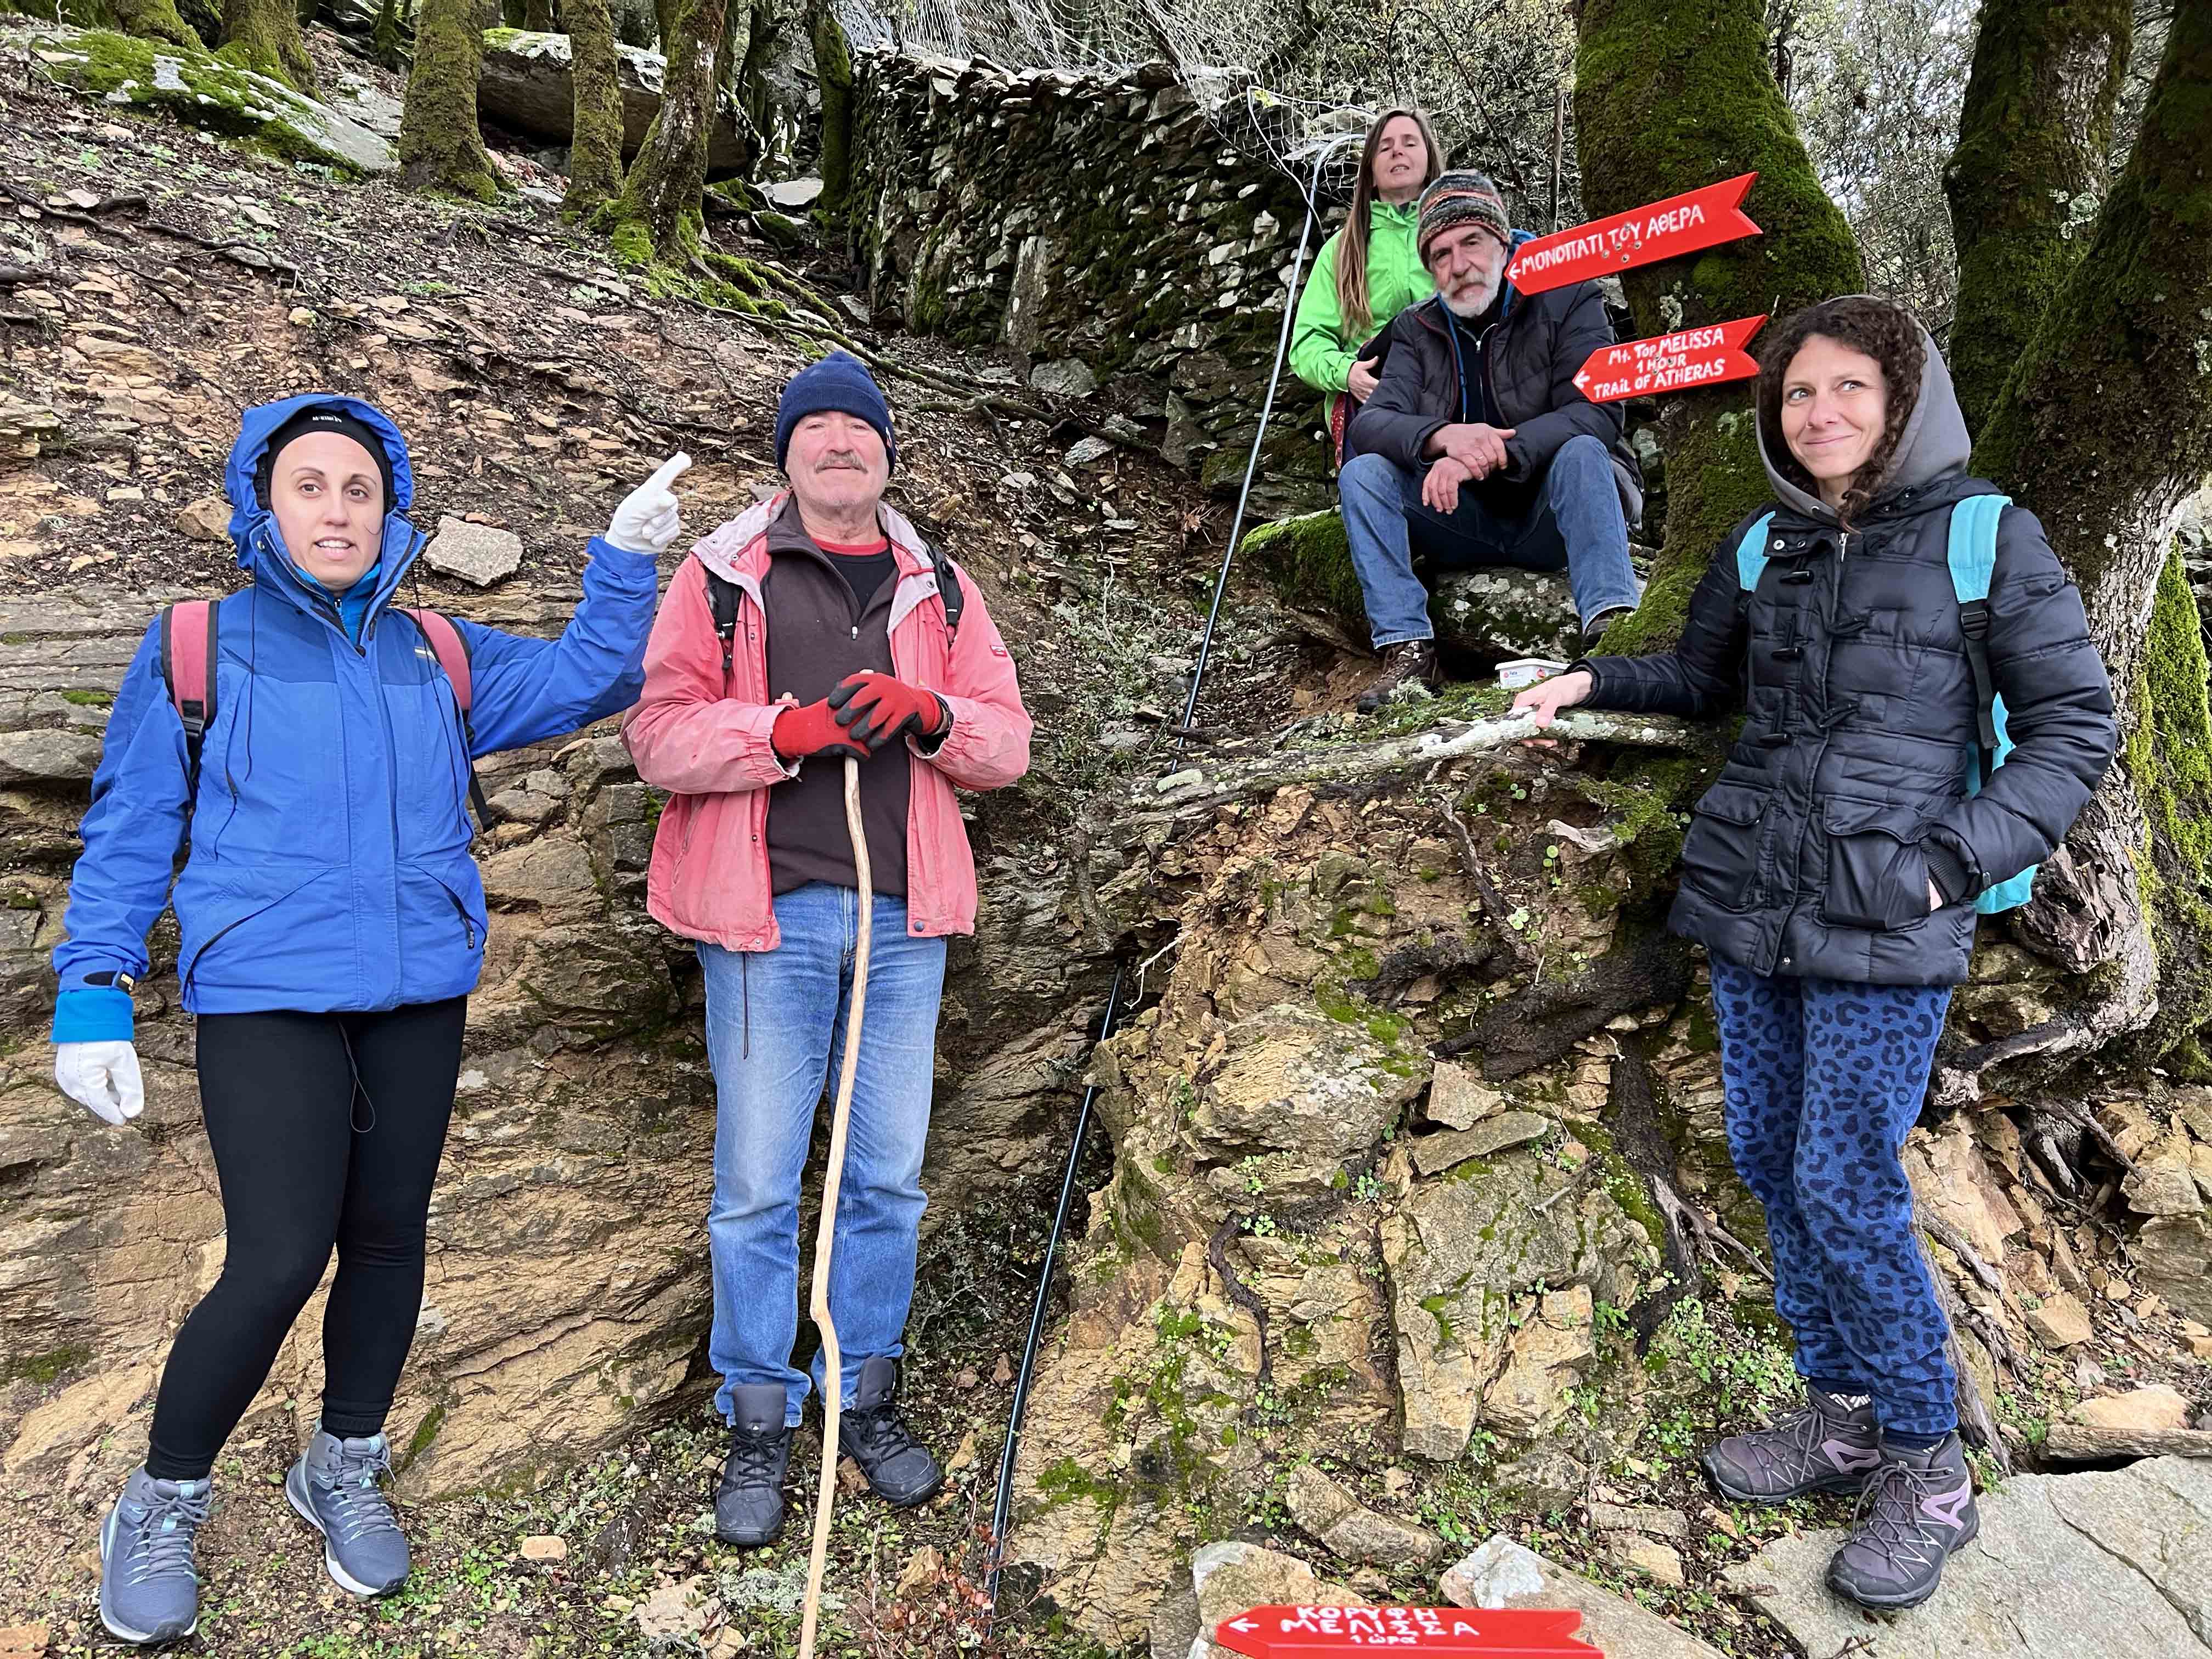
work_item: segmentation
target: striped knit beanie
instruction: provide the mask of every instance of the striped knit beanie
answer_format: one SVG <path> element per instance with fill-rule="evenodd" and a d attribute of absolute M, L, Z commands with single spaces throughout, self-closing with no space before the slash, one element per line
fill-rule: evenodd
<path fill-rule="evenodd" d="M 1418 249 L 1424 265 L 1427 263 L 1431 242 L 1446 232 L 1465 223 L 1479 223 L 1491 231 L 1503 245 L 1510 246 L 1510 228 L 1502 196 L 1496 185 L 1483 173 L 1469 170 L 1444 172 L 1426 187 L 1418 203 Z"/>

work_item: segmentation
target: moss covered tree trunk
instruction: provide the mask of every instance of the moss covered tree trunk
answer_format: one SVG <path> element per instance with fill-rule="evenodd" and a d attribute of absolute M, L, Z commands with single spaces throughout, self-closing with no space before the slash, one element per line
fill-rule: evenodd
<path fill-rule="evenodd" d="M 674 43 L 682 11 L 683 0 L 653 0 L 657 25 L 657 47 L 665 58 L 672 58 Z"/>
<path fill-rule="evenodd" d="M 579 220 L 594 212 L 620 193 L 623 178 L 623 105 L 611 17 L 606 0 L 568 0 L 565 6 L 573 65 L 574 108 L 568 185 L 562 209 L 563 216 Z"/>
<path fill-rule="evenodd" d="M 173 0 L 106 0 L 104 10 L 119 31 L 139 37 L 165 40 L 177 45 L 201 48 L 202 43 L 196 33 L 185 23 Z"/>
<path fill-rule="evenodd" d="M 851 185 L 851 160 L 853 68 L 846 37 L 828 0 L 810 0 L 809 25 L 820 97 L 821 133 L 820 174 L 824 185 L 817 205 L 825 216 L 835 222 L 844 215 Z"/>
<path fill-rule="evenodd" d="M 1849 225 L 1820 185 L 1771 70 L 1760 0 L 1588 0 L 1581 14 L 1574 97 L 1585 210 L 1601 217 L 1755 169 L 1760 175 L 1743 205 L 1765 235 L 1628 273 L 1626 289 L 1639 337 L 1766 312 L 1780 317 L 1817 300 L 1863 287 L 1862 259 Z M 1688 599 L 1719 538 L 1770 495 L 1755 450 L 1749 390 L 1741 386 L 1695 392 L 1664 403 L 1660 426 L 1667 471 L 1666 535 L 1640 611 L 1607 633 L 1607 649 L 1622 653 L 1662 648 L 1678 636 Z"/>
<path fill-rule="evenodd" d="M 723 31 L 725 0 L 686 0 L 665 75 L 661 107 L 629 169 L 620 196 L 595 221 L 611 234 L 618 253 L 632 261 L 689 264 L 698 254 L 702 224 L 702 194 L 709 141 L 719 95 L 715 64 Z"/>
<path fill-rule="evenodd" d="M 373 49 L 377 63 L 388 69 L 396 69 L 402 61 L 406 44 L 404 9 L 399 0 L 380 0 L 372 36 Z"/>
<path fill-rule="evenodd" d="M 1972 68 L 1961 112 L 1960 138 L 1944 176 L 1959 261 L 1960 286 L 1947 355 L 1970 430 L 1978 431 L 2047 307 L 2086 247 L 2107 176 L 2107 150 L 2132 34 L 2132 0 L 1984 0 Z"/>
<path fill-rule="evenodd" d="M 774 117 L 772 90 L 766 74 L 780 24 L 775 0 L 749 0 L 745 48 L 731 88 L 747 129 L 747 170 L 757 169 L 766 157 Z"/>
<path fill-rule="evenodd" d="M 2179 5 L 2133 149 L 2076 264 L 2044 313 L 1992 410 L 1975 453 L 1974 467 L 2035 511 L 2081 590 L 2092 634 L 2111 669 L 2122 718 L 2124 757 L 2043 877 L 2021 925 L 2039 945 L 2083 976 L 2080 1001 L 2067 1012 L 2076 1047 L 2148 1027 L 2143 1047 L 2163 1053 L 2212 1018 L 2212 775 L 2199 761 L 2207 731 L 2205 662 L 2194 607 L 2178 569 L 2176 520 L 2179 507 L 2212 471 L 2212 4 Z"/>
<path fill-rule="evenodd" d="M 534 32 L 553 32 L 558 27 L 552 0 L 526 0 L 523 27 Z"/>
<path fill-rule="evenodd" d="M 482 141 L 477 118 L 477 89 L 482 62 L 482 38 L 471 0 L 422 0 L 416 20 L 416 53 L 406 90 L 398 149 L 402 182 L 414 187 L 442 191 L 487 203 L 496 199 L 500 185 Z"/>
<path fill-rule="evenodd" d="M 222 41 L 218 56 L 276 79 L 312 97 L 319 94 L 315 73 L 305 47 L 294 0 L 224 0 L 222 9 Z"/>

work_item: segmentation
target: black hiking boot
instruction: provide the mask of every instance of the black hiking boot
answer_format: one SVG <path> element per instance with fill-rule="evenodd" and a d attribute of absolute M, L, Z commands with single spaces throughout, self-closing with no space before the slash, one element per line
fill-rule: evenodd
<path fill-rule="evenodd" d="M 1385 648 L 1380 670 L 1358 695 L 1355 705 L 1359 714 L 1371 714 L 1395 697 L 1401 688 L 1413 684 L 1432 690 L 1439 681 L 1438 659 L 1433 640 L 1406 641 Z"/>
<path fill-rule="evenodd" d="M 1850 1534 L 1830 1563 L 1826 1583 L 1838 1594 L 1869 1608 L 1886 1610 L 1917 1607 L 1936 1593 L 1948 1557 L 1978 1535 L 1978 1516 L 1971 1475 L 1960 1437 L 1954 1431 L 1934 1447 L 1912 1451 L 1882 1444 L 1881 1465 L 1861 1494 Z"/>
<path fill-rule="evenodd" d="M 896 1370 L 894 1360 L 879 1355 L 863 1361 L 854 1404 L 840 1415 L 840 1451 L 855 1461 L 874 1492 L 896 1509 L 911 1508 L 934 1496 L 943 1485 L 944 1473 L 930 1453 L 916 1442 L 896 1411 Z"/>
<path fill-rule="evenodd" d="M 1861 1490 L 1881 1461 L 1878 1429 L 1867 1396 L 1837 1396 L 1808 1385 L 1808 1406 L 1780 1417 L 1771 1427 L 1729 1437 L 1705 1451 L 1700 1461 L 1714 1486 L 1730 1500 L 1777 1504 L 1814 1492 Z"/>
<path fill-rule="evenodd" d="M 732 1391 L 736 1420 L 723 1473 L 714 1497 L 715 1535 L 725 1543 L 747 1547 L 764 1545 L 777 1536 L 786 1512 L 783 1493 L 793 1433 L 785 1424 L 785 1390 L 781 1383 L 739 1386 Z"/>

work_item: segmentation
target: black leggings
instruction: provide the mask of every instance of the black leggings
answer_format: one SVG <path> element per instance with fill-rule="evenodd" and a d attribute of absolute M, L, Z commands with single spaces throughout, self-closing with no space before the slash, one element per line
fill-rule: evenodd
<path fill-rule="evenodd" d="M 223 1273 L 180 1328 L 164 1370 L 153 1420 L 148 1470 L 156 1480 L 201 1479 L 265 1379 L 284 1339 L 337 1249 L 339 1261 L 324 1318 L 324 1428 L 345 1437 L 380 1431 L 416 1326 L 423 1284 L 426 1219 L 459 1069 L 465 997 L 374 1013 L 313 1014 L 283 1012 L 199 1017 L 197 1064 L 204 1120 L 221 1184 L 228 1232 Z"/>

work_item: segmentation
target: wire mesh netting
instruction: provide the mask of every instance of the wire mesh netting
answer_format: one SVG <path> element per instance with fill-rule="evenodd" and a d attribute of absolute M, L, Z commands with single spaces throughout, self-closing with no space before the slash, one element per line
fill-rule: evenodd
<path fill-rule="evenodd" d="M 1573 36 L 1566 9 L 1553 0 L 1389 0 L 1372 7 L 1328 6 L 1319 0 L 839 0 L 841 18 L 854 45 L 988 61 L 1010 70 L 1112 75 L 1147 61 L 1166 61 L 1228 143 L 1254 158 L 1273 163 L 1304 185 L 1320 160 L 1322 194 L 1339 202 L 1347 198 L 1357 171 L 1358 138 L 1381 109 L 1405 104 L 1429 111 L 1452 155 L 1492 173 L 1513 197 L 1525 222 L 1559 218 L 1574 195 L 1567 91 Z"/>

